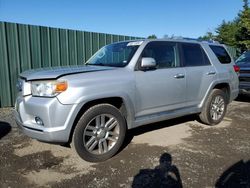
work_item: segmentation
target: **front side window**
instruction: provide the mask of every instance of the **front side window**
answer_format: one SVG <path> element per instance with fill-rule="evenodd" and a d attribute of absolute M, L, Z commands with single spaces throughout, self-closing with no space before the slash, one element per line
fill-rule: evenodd
<path fill-rule="evenodd" d="M 187 66 L 201 66 L 208 65 L 210 64 L 208 59 L 205 53 L 199 44 L 185 43 L 183 43 L 182 46 L 183 55 L 184 61 L 184 65 Z"/>
<path fill-rule="evenodd" d="M 130 61 L 138 48 L 142 43 L 142 41 L 138 41 L 134 42 L 124 42 L 116 43 L 105 46 L 102 48 L 89 59 L 86 63 L 86 65 L 108 66 L 119 67 L 123 67 L 127 65 Z"/>
<path fill-rule="evenodd" d="M 173 42 L 169 42 L 153 41 L 155 42 L 150 42 L 145 48 L 142 53 L 142 58 L 145 57 L 149 57 L 154 58 L 157 64 L 157 68 L 166 68 L 179 67 L 179 60 L 178 55 L 177 44 Z"/>
<path fill-rule="evenodd" d="M 231 59 L 229 55 L 225 49 L 224 47 L 220 46 L 210 45 L 210 47 L 214 53 L 217 57 L 220 62 L 220 63 L 224 64 L 228 64 L 231 63 Z"/>

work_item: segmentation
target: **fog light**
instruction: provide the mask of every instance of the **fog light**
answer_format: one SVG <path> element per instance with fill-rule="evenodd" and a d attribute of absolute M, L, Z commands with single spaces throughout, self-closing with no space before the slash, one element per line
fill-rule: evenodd
<path fill-rule="evenodd" d="M 44 125 L 42 119 L 38 117 L 35 117 L 35 120 L 38 125 L 43 126 Z"/>

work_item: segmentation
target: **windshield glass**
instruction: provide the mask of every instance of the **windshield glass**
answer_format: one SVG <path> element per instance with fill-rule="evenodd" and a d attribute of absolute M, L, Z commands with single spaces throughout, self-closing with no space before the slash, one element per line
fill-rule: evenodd
<path fill-rule="evenodd" d="M 250 51 L 243 53 L 236 61 L 236 62 L 238 65 L 245 64 L 250 64 Z"/>
<path fill-rule="evenodd" d="M 124 42 L 116 43 L 105 46 L 95 53 L 86 63 L 86 65 L 94 65 L 105 66 L 122 67 L 126 66 L 129 62 L 135 53 L 139 46 L 144 41 L 137 41 L 135 42 Z"/>

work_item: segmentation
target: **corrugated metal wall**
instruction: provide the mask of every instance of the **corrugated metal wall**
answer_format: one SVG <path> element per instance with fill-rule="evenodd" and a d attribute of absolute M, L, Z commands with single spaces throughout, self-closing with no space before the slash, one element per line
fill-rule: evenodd
<path fill-rule="evenodd" d="M 81 64 L 90 58 L 98 49 L 107 44 L 119 41 L 138 39 L 136 37 L 126 36 L 80 31 L 45 27 L 20 24 L 3 22 L 0 22 L 0 107 L 14 106 L 16 90 L 16 83 L 18 75 L 21 72 L 28 69 L 53 66 L 72 65 Z"/>
<path fill-rule="evenodd" d="M 139 39 L 137 37 L 125 36 L 81 31 L 53 28 L 20 24 L 3 22 L 0 22 L 0 107 L 14 106 L 16 91 L 16 82 L 19 73 L 25 70 L 30 69 L 43 67 L 56 66 L 71 65 L 82 64 L 90 58 L 98 49 L 107 44 L 119 41 Z M 229 47 L 228 49 L 232 56 L 236 58 L 236 49 Z"/>

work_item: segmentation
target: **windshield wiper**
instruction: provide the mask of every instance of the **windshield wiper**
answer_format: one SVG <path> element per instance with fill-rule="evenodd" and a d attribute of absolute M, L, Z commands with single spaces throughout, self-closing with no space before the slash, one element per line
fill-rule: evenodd
<path fill-rule="evenodd" d="M 118 64 L 109 64 L 99 63 L 93 64 L 89 63 L 85 65 L 98 66 L 102 66 L 115 67 L 124 67 L 124 65 Z"/>
<path fill-rule="evenodd" d="M 85 65 L 87 65 L 100 66 L 108 66 L 102 63 L 98 63 L 94 64 L 89 63 Z"/>

